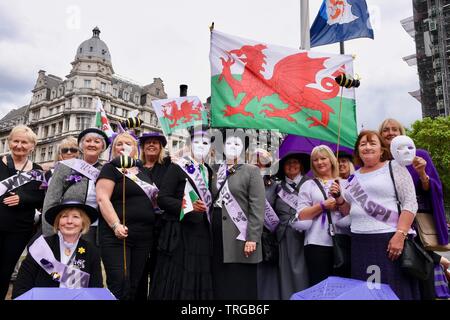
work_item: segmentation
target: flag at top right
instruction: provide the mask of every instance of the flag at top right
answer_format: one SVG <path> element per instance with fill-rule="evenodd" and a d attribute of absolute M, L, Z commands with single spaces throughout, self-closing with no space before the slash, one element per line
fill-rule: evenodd
<path fill-rule="evenodd" d="M 374 33 L 370 21 L 366 1 L 364 0 L 324 0 L 317 16 L 310 30 L 310 35 L 311 47 L 313 47 L 340 42 L 361 37 L 374 38 Z"/>

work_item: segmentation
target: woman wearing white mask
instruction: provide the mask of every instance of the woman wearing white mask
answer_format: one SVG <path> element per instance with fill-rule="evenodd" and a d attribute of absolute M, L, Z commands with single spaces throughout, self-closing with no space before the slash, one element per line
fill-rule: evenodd
<path fill-rule="evenodd" d="M 150 299 L 155 300 L 205 300 L 213 298 L 211 271 L 210 263 L 211 251 L 208 212 L 212 202 L 210 187 L 212 172 L 206 162 L 211 146 L 211 138 L 206 127 L 197 130 L 191 129 L 191 145 L 190 154 L 186 155 L 170 165 L 165 176 L 158 195 L 158 205 L 164 212 L 162 216 L 163 224 L 158 245 L 159 250 L 153 279 L 151 284 Z"/>
<path fill-rule="evenodd" d="M 214 208 L 212 216 L 213 250 L 213 283 L 215 299 L 257 299 L 257 264 L 262 261 L 261 238 L 264 223 L 265 203 L 265 192 L 264 183 L 258 167 L 239 161 L 246 146 L 244 137 L 236 131 L 232 133 L 227 130 L 230 136 L 224 136 L 224 153 L 226 160 L 219 168 L 217 174 L 212 181 L 213 194 L 215 194 Z"/>

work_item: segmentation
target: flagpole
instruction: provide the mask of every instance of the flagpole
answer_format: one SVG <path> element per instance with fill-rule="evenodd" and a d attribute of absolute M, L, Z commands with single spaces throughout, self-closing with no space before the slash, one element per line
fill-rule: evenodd
<path fill-rule="evenodd" d="M 340 44 L 340 54 L 345 54 L 345 52 L 344 41 L 341 41 Z"/>
<path fill-rule="evenodd" d="M 338 123 L 338 133 L 336 149 L 336 157 L 338 161 L 339 159 L 339 154 L 340 140 L 341 122 L 342 106 L 343 92 L 344 88 L 342 85 L 341 89 L 340 102 L 339 108 Z M 342 42 L 341 43 L 342 45 Z"/>
<path fill-rule="evenodd" d="M 309 15 L 309 0 L 300 0 L 300 44 L 301 42 L 300 49 L 303 50 L 310 50 L 310 36 Z"/>

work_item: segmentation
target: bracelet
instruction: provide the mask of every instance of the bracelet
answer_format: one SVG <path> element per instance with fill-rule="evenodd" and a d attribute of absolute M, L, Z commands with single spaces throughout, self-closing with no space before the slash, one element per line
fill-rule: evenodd
<path fill-rule="evenodd" d="M 402 230 L 398 229 L 395 231 L 400 233 L 405 237 L 403 238 L 407 238 L 408 234 L 408 233 Z"/>
<path fill-rule="evenodd" d="M 326 208 L 324 204 L 324 201 L 321 201 L 320 204 L 320 206 L 322 210 L 322 212 L 325 212 L 326 210 Z"/>
<path fill-rule="evenodd" d="M 120 221 L 116 221 L 111 227 L 111 228 L 114 232 L 115 230 L 120 223 Z"/>

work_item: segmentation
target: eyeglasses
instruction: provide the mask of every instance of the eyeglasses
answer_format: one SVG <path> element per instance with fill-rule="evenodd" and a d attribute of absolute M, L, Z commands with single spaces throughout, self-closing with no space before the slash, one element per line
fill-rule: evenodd
<path fill-rule="evenodd" d="M 72 153 L 77 153 L 79 151 L 78 148 L 61 148 L 61 153 L 65 154 L 69 152 L 70 151 Z"/>

